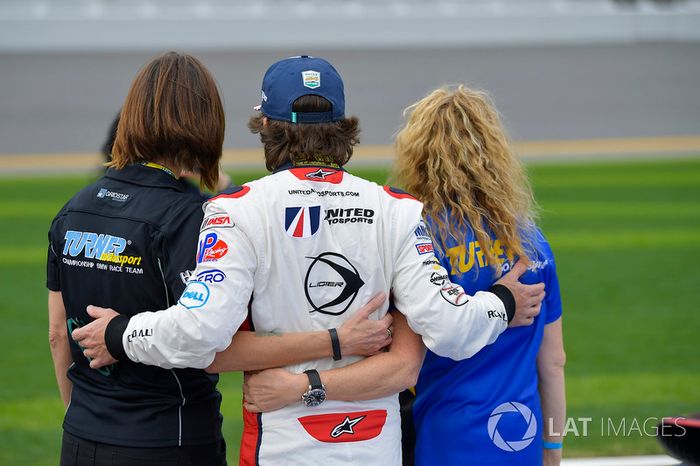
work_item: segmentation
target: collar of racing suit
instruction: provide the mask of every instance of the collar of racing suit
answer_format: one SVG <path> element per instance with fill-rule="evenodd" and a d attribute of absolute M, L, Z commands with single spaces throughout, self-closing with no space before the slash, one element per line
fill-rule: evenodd
<path fill-rule="evenodd" d="M 104 177 L 141 186 L 164 188 L 171 188 L 183 192 L 188 190 L 186 183 L 182 180 L 175 178 L 164 171 L 140 164 L 131 164 L 121 169 L 109 168 Z"/>
<path fill-rule="evenodd" d="M 289 160 L 272 171 L 273 174 L 283 171 L 295 168 L 326 168 L 334 170 L 346 171 L 343 167 L 333 164 L 325 164 L 321 162 L 315 163 L 311 163 L 295 164 Z"/>

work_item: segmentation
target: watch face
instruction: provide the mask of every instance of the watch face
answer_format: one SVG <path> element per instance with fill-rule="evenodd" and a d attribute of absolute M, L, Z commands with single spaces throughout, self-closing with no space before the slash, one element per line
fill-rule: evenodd
<path fill-rule="evenodd" d="M 315 389 L 311 389 L 307 391 L 307 392 L 303 394 L 303 401 L 306 407 L 311 407 L 318 406 L 325 400 L 326 396 L 325 390 L 317 388 Z"/>

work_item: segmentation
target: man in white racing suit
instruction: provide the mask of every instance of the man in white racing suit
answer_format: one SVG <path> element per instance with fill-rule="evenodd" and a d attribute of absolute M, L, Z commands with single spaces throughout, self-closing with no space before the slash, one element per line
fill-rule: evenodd
<path fill-rule="evenodd" d="M 436 354 L 457 359 L 467 358 L 494 341 L 512 320 L 526 325 L 538 311 L 543 288 L 504 281 L 490 291 L 468 296 L 460 286 L 452 284 L 434 256 L 432 242 L 421 220 L 422 204 L 406 193 L 356 177 L 342 169 L 357 141 L 357 119 L 344 117 L 343 80 L 326 60 L 310 57 L 294 57 L 272 64 L 263 79 L 262 115 L 251 120 L 250 129 L 260 133 L 266 148 L 266 161 L 273 174 L 213 198 L 207 203 L 199 237 L 195 277 L 212 277 L 203 281 L 190 281 L 177 304 L 163 311 L 142 313 L 130 318 L 104 310 L 90 315 L 102 317 L 72 334 L 93 358 L 93 367 L 125 358 L 162 367 L 208 367 L 218 351 L 223 351 L 248 315 L 255 331 L 278 332 L 301 332 L 337 328 L 376 293 L 389 292 L 397 309 L 405 315 L 411 330 L 421 335 L 426 346 Z M 286 367 L 291 371 L 309 375 L 309 389 L 298 403 L 264 414 L 245 413 L 246 431 L 241 453 L 242 464 L 368 464 L 397 465 L 401 463 L 399 410 L 396 395 L 360 402 L 327 400 L 317 371 L 346 366 L 362 357 L 337 355 L 333 360 L 317 360 Z M 269 140 L 289 130 L 283 125 L 295 126 L 300 134 L 283 150 Z M 353 134 L 338 155 L 328 138 L 316 138 L 325 130 L 337 135 Z M 316 139 L 322 148 L 312 152 L 289 148 Z M 375 315 L 380 319 L 388 310 L 387 302 Z"/>

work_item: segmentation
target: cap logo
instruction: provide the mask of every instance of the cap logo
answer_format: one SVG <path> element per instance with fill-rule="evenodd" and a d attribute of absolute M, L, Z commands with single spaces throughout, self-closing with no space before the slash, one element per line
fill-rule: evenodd
<path fill-rule="evenodd" d="M 309 70 L 307 71 L 302 71 L 303 86 L 311 89 L 315 89 L 320 87 L 320 72 Z"/>

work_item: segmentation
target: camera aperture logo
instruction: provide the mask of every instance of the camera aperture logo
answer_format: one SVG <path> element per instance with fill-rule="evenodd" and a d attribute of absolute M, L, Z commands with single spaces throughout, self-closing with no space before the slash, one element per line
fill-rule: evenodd
<path fill-rule="evenodd" d="M 512 452 L 520 451 L 528 447 L 534 439 L 537 433 L 537 421 L 530 408 L 521 403 L 513 401 L 504 403 L 496 407 L 491 413 L 488 422 L 488 434 L 495 446 L 505 451 Z M 497 426 L 504 413 L 520 413 L 527 427 L 527 429 L 520 440 L 505 440 L 498 431 Z"/>

